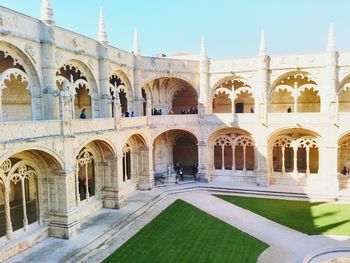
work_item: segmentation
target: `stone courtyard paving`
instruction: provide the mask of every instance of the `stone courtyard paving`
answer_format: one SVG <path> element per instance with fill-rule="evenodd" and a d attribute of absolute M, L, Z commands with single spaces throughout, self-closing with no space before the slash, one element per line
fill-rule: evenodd
<path fill-rule="evenodd" d="M 137 192 L 128 197 L 128 205 L 120 210 L 102 209 L 83 223 L 77 236 L 71 240 L 65 240 L 49 238 L 24 252 L 12 258 L 7 262 L 99 262 L 103 260 L 166 208 L 170 204 L 177 199 L 181 199 L 189 203 L 211 215 L 231 225 L 268 244 L 270 247 L 261 254 L 259 262 L 301 262 L 306 255 L 315 250 L 327 247 L 339 247 L 350 246 L 350 242 L 347 238 L 341 241 L 329 236 L 310 236 L 288 228 L 215 197 L 208 192 L 195 190 L 190 186 L 177 186 L 179 187 L 159 188 L 146 192 Z M 166 191 L 171 191 L 165 197 L 160 196 Z M 201 184 L 196 184 L 192 187 L 201 186 Z M 122 220 L 125 225 L 119 225 Z"/>

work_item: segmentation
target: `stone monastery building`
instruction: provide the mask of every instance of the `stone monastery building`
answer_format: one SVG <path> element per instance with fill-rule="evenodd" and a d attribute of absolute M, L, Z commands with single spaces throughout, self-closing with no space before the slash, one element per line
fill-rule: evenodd
<path fill-rule="evenodd" d="M 203 38 L 199 56 L 163 57 L 146 57 L 141 55 L 137 33 L 135 29 L 133 52 L 126 52 L 108 44 L 102 9 L 97 41 L 56 26 L 49 0 L 43 0 L 40 21 L 0 6 L 0 242 L 18 238 L 34 224 L 49 226 L 49 236 L 71 238 L 79 227 L 80 220 L 101 208 L 118 208 L 126 204 L 125 197 L 135 190 L 148 190 L 155 187 L 155 175 L 171 173 L 178 161 L 189 174 L 192 166 L 198 164 L 198 180 L 204 182 L 223 179 L 234 182 L 245 182 L 265 188 L 276 184 L 288 186 L 313 186 L 322 189 L 336 189 L 347 186 L 347 175 L 339 175 L 344 167 L 350 167 L 350 52 L 340 52 L 336 50 L 333 27 L 330 27 L 327 48 L 322 54 L 267 56 L 264 36 L 262 32 L 258 56 L 241 59 L 214 60 L 207 57 Z M 190 108 L 198 109 L 198 114 L 180 114 Z M 152 115 L 153 108 L 162 109 L 163 115 Z M 82 109 L 86 109 L 87 119 L 80 119 Z M 136 117 L 124 117 L 126 112 L 134 112 Z"/>

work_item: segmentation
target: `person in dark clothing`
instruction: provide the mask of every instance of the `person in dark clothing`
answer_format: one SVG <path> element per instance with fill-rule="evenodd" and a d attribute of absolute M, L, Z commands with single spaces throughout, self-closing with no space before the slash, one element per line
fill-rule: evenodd
<path fill-rule="evenodd" d="M 86 109 L 83 109 L 80 115 L 80 119 L 87 119 Z"/>
<path fill-rule="evenodd" d="M 198 167 L 195 163 L 192 167 L 192 174 L 194 178 L 195 181 L 197 178 L 198 171 Z"/>

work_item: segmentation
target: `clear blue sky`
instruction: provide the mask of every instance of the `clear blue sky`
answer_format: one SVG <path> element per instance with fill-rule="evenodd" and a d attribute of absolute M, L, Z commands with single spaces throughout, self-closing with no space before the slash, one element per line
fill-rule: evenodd
<path fill-rule="evenodd" d="M 269 54 L 276 54 L 318 52 L 325 50 L 326 46 L 329 23 L 334 21 L 335 27 L 337 50 L 350 50 L 350 0 L 204 0 L 52 0 L 55 19 L 57 25 L 96 39 L 97 34 L 99 6 L 105 8 L 106 26 L 110 44 L 119 48 L 130 51 L 132 47 L 133 30 L 134 26 L 138 27 L 142 55 L 150 55 L 158 53 L 172 54 L 179 52 L 199 53 L 200 39 L 203 32 L 206 38 L 208 56 L 214 58 L 255 56 L 258 51 L 260 29 L 264 27 Z M 41 0 L 0 0 L 1 5 L 34 17 L 39 18 Z"/>

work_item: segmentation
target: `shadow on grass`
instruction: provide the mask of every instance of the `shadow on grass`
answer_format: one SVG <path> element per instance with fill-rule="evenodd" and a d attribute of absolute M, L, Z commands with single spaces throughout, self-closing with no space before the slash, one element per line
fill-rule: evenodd
<path fill-rule="evenodd" d="M 214 195 L 217 197 L 267 218 L 275 222 L 304 233 L 312 235 L 321 234 L 350 235 L 350 205 L 346 204 L 341 204 L 321 202 L 298 201 L 292 200 L 271 199 L 250 197 L 219 195 Z"/>

